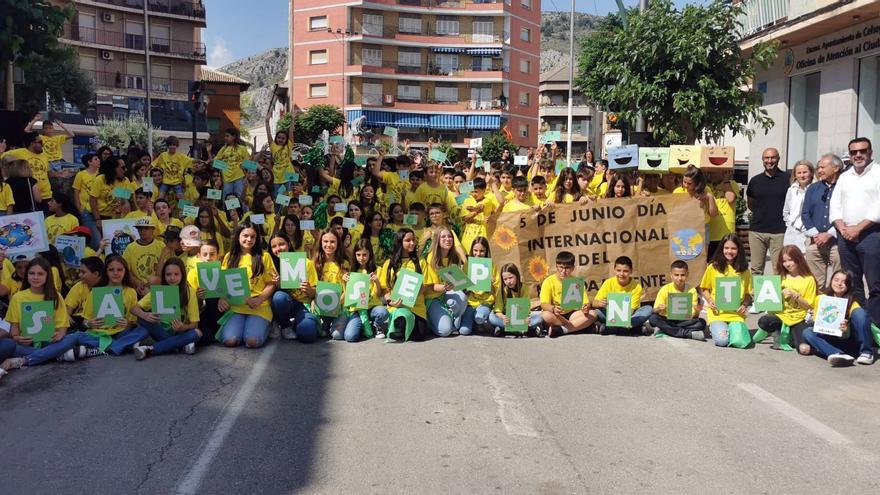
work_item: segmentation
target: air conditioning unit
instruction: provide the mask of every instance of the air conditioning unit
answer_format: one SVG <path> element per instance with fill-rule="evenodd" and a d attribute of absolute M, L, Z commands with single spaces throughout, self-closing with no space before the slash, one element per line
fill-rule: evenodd
<path fill-rule="evenodd" d="M 105 12 L 102 14 L 102 18 L 103 22 L 108 23 L 114 23 L 116 19 L 115 18 L 115 14 L 110 12 Z"/>
<path fill-rule="evenodd" d="M 108 61 L 112 61 L 114 59 L 114 55 L 113 52 L 106 50 L 101 50 L 100 55 L 102 60 Z"/>
<path fill-rule="evenodd" d="M 385 104 L 394 104 L 395 99 L 393 94 L 385 94 L 383 100 Z"/>

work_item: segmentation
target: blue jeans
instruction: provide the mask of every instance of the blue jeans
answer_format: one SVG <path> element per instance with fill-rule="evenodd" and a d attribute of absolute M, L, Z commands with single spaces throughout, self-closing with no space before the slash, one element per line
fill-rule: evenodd
<path fill-rule="evenodd" d="M 139 319 L 139 328 L 145 329 L 156 342 L 153 347 L 153 354 L 158 355 L 167 353 L 175 350 L 182 349 L 188 344 L 197 342 L 200 337 L 194 328 L 185 332 L 170 334 L 158 323 L 152 323 Z"/>
<path fill-rule="evenodd" d="M 358 313 L 354 313 L 349 317 L 342 316 L 333 322 L 331 337 L 336 340 L 345 340 L 349 342 L 356 342 L 360 338 L 363 327 L 363 323 Z M 382 332 L 386 332 L 389 317 L 389 313 L 384 306 L 376 306 L 369 310 L 369 319 L 374 333 Z"/>
<path fill-rule="evenodd" d="M 9 338 L 2 338 L 0 341 L 0 363 L 6 359 L 13 357 L 16 349 L 17 343 L 13 339 Z"/>
<path fill-rule="evenodd" d="M 226 322 L 223 326 L 221 332 L 221 341 L 226 345 L 233 348 L 243 342 L 247 348 L 255 348 L 260 347 L 265 344 L 268 336 L 270 321 L 259 316 L 235 313 Z"/>
<path fill-rule="evenodd" d="M 295 323 L 295 329 L 297 340 L 306 343 L 316 342 L 320 326 L 320 320 L 302 303 L 293 298 L 287 291 L 279 290 L 274 293 L 271 302 L 272 309 L 274 318 L 281 328 L 286 328 L 291 326 L 291 318 Z"/>
<path fill-rule="evenodd" d="M 173 185 L 165 184 L 164 183 L 160 185 L 159 190 L 162 195 L 166 194 L 169 189 L 174 189 L 175 193 L 177 199 L 182 199 L 184 195 L 184 190 L 182 184 Z"/>
<path fill-rule="evenodd" d="M 107 353 L 118 356 L 124 354 L 127 349 L 129 349 L 136 344 L 149 336 L 149 332 L 145 329 L 138 327 L 134 327 L 123 331 L 112 336 L 113 341 L 107 349 Z"/>
<path fill-rule="evenodd" d="M 653 307 L 645 304 L 634 311 L 631 316 L 631 320 L 630 329 L 640 329 L 643 325 L 646 322 L 653 312 Z M 597 315 L 598 321 L 605 323 L 606 321 L 606 316 L 604 310 L 600 309 L 594 309 Z"/>
<path fill-rule="evenodd" d="M 870 326 L 870 322 L 867 312 L 862 308 L 856 308 L 851 314 L 849 320 L 850 335 L 846 339 L 824 334 L 815 333 L 812 328 L 805 329 L 802 335 L 803 339 L 813 348 L 815 354 L 826 358 L 832 354 L 842 353 L 857 357 L 862 353 L 873 354 L 873 338 Z"/>
<path fill-rule="evenodd" d="M 728 322 L 720 321 L 715 321 L 709 324 L 709 328 L 714 344 L 720 347 L 727 347 L 729 344 L 729 333 Z"/>
<path fill-rule="evenodd" d="M 222 191 L 224 200 L 228 194 L 234 193 L 238 198 L 243 200 L 243 195 L 245 182 L 244 181 L 244 177 L 236 180 L 228 183 L 224 183 Z M 242 206 L 246 206 L 243 203 Z"/>
<path fill-rule="evenodd" d="M 465 309 L 461 319 L 459 330 L 460 335 L 470 335 L 473 331 L 475 325 L 483 325 L 487 323 L 493 328 L 504 328 L 504 324 L 500 317 L 494 313 L 490 307 L 485 305 L 480 305 L 475 308 L 469 305 Z"/>
<path fill-rule="evenodd" d="M 851 272 L 854 276 L 854 291 L 855 299 L 864 307 L 875 324 L 880 325 L 880 255 L 880 226 L 874 225 L 860 235 L 856 242 L 846 240 L 843 236 L 838 236 L 838 250 L 842 268 Z M 863 275 L 867 283 L 868 290 L 866 298 L 864 286 L 861 282 Z"/>
<path fill-rule="evenodd" d="M 466 297 L 464 293 L 460 291 L 451 291 L 444 294 L 438 299 L 432 300 L 427 309 L 428 322 L 434 334 L 441 337 L 446 337 L 459 328 L 461 321 L 460 319 L 468 306 Z M 447 311 L 447 305 L 450 309 Z"/>
<path fill-rule="evenodd" d="M 94 215 L 90 212 L 83 212 L 81 216 L 81 224 L 86 227 L 91 231 L 91 239 L 88 245 L 97 251 L 102 237 L 97 227 Z"/>
<path fill-rule="evenodd" d="M 43 347 L 37 350 L 33 350 L 27 354 L 25 358 L 28 366 L 34 366 L 53 360 L 67 352 L 69 350 L 81 345 L 92 348 L 98 348 L 100 343 L 98 339 L 83 332 L 74 332 L 68 334 L 58 342 Z"/>

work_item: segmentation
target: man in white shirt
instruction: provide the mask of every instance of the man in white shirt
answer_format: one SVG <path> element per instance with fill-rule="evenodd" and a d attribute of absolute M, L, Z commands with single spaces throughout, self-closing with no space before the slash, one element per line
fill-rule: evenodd
<path fill-rule="evenodd" d="M 855 275 L 855 299 L 865 307 L 875 324 L 880 324 L 880 166 L 872 160 L 872 148 L 869 138 L 861 137 L 851 140 L 848 147 L 853 166 L 840 176 L 831 198 L 829 217 L 838 234 L 838 247 L 842 267 Z M 868 292 L 866 300 L 863 278 L 867 281 Z"/>

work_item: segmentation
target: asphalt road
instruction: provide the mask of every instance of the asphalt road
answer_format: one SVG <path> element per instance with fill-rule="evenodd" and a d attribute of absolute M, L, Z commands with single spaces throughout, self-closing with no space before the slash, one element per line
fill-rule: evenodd
<path fill-rule="evenodd" d="M 666 338 L 581 335 L 553 339 L 502 339 L 474 336 L 405 344 L 327 342 L 310 345 L 275 340 L 262 350 L 206 348 L 195 356 L 171 355 L 138 362 L 131 356 L 94 358 L 82 363 L 49 365 L 15 371 L 0 383 L 0 443 L 4 448 L 0 492 L 125 494 L 214 493 L 529 493 L 878 493 L 880 484 L 880 366 L 832 369 L 822 360 L 769 349 L 766 344 L 752 350 L 718 349 L 707 343 Z"/>

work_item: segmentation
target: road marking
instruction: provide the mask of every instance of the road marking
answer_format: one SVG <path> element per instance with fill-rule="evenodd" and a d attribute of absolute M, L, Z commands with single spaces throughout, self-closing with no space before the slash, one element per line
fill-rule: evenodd
<path fill-rule="evenodd" d="M 840 433 L 804 412 L 755 384 L 749 383 L 741 383 L 737 386 L 744 390 L 759 400 L 769 405 L 798 424 L 807 429 L 820 438 L 831 444 L 845 445 L 853 442 Z"/>
<path fill-rule="evenodd" d="M 492 371 L 490 357 L 484 356 L 484 366 L 486 370 L 486 379 L 491 391 L 493 399 L 497 405 L 498 414 L 508 435 L 538 438 L 539 434 L 533 425 L 521 402 L 509 385 L 496 377 Z"/>
<path fill-rule="evenodd" d="M 205 443 L 201 454 L 178 484 L 174 492 L 179 495 L 196 494 L 204 477 L 208 474 L 211 463 L 221 448 L 232 428 L 235 424 L 265 371 L 268 363 L 278 346 L 277 342 L 265 348 L 252 369 L 248 378 L 236 394 L 225 407 L 222 415 Z"/>

